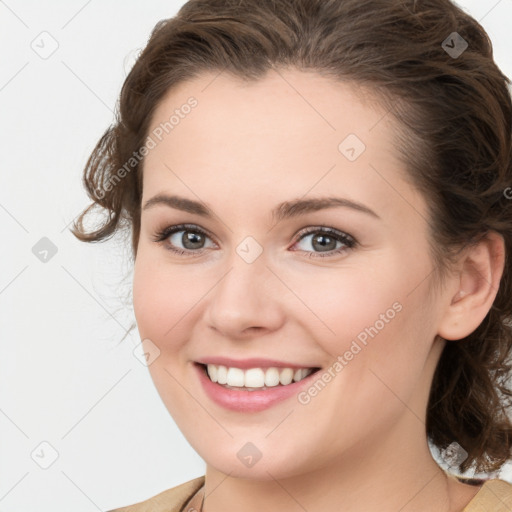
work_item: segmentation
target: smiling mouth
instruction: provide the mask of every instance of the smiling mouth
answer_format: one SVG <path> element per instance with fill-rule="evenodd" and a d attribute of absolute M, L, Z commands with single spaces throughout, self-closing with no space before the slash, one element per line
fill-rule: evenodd
<path fill-rule="evenodd" d="M 216 383 L 227 389 L 247 391 L 258 391 L 280 387 L 284 387 L 294 383 L 298 382 L 321 369 L 317 367 L 310 368 L 272 367 L 259 367 L 243 369 L 214 364 L 205 364 L 197 363 L 208 377 L 212 383 Z"/>

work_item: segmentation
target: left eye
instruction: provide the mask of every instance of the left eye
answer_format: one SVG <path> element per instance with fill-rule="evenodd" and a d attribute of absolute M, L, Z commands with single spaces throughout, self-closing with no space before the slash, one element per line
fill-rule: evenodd
<path fill-rule="evenodd" d="M 317 253 L 329 253 L 328 255 L 336 254 L 351 248 L 355 247 L 355 240 L 350 236 L 346 234 L 330 228 L 317 228 L 306 232 L 302 232 L 300 239 L 296 244 L 300 250 L 302 250 L 310 253 L 312 248 L 313 252 L 312 256 L 324 256 Z"/>

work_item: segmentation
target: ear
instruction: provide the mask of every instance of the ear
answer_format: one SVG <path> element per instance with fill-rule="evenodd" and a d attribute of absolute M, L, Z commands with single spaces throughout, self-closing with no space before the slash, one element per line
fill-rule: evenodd
<path fill-rule="evenodd" d="M 459 340 L 469 335 L 481 324 L 491 307 L 497 294 L 504 268 L 505 256 L 505 246 L 503 237 L 497 232 L 491 231 L 476 245 L 465 250 L 459 262 L 458 270 L 451 279 L 452 286 L 447 286 L 446 292 L 447 305 L 443 316 L 438 327 L 438 335 L 447 340 Z"/>

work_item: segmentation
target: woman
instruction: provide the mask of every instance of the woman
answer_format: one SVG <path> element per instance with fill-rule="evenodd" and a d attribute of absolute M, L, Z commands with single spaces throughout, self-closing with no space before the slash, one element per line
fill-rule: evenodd
<path fill-rule="evenodd" d="M 102 137 L 88 161 L 84 181 L 93 204 L 109 211 L 108 220 L 91 232 L 84 228 L 85 211 L 74 227 L 74 235 L 87 243 L 102 240 L 127 227 L 131 230 L 134 261 L 133 301 L 136 319 L 152 378 L 162 399 L 182 432 L 206 463 L 206 475 L 119 511 L 203 510 L 207 512 L 263 510 L 449 512 L 512 509 L 512 484 L 498 478 L 463 479 L 441 468 L 431 455 L 430 442 L 460 471 L 496 472 L 511 458 L 512 426 L 508 413 L 512 392 L 505 381 L 511 370 L 512 252 L 512 106 L 507 79 L 493 62 L 490 42 L 481 25 L 448 0 L 259 0 L 189 0 L 174 18 L 158 23 L 121 90 L 118 120 Z"/>

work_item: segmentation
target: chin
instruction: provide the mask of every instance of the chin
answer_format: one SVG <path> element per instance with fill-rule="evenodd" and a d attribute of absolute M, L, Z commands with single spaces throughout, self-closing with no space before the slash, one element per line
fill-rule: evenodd
<path fill-rule="evenodd" d="M 271 442 L 260 442 L 240 441 L 235 439 L 217 444 L 215 449 L 212 449 L 215 444 L 191 443 L 193 448 L 208 465 L 218 471 L 231 477 L 267 481 L 275 479 L 283 479 L 299 475 L 309 471 L 308 456 L 304 451 L 302 442 L 296 447 L 290 450 L 279 449 L 279 445 Z M 296 457 L 298 452 L 302 452 L 300 458 Z M 250 440 L 250 435 L 244 438 Z M 202 440 L 207 442 L 203 436 Z"/>

